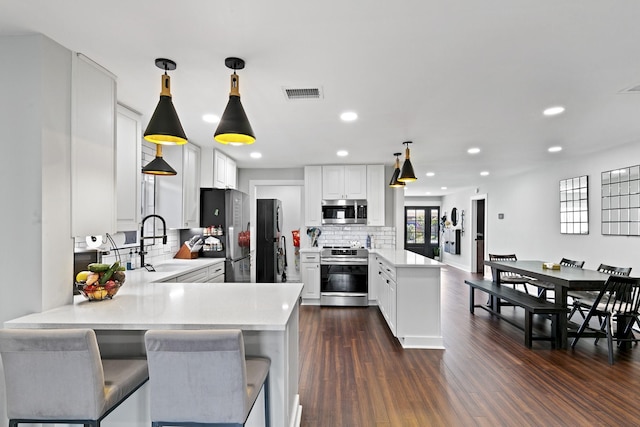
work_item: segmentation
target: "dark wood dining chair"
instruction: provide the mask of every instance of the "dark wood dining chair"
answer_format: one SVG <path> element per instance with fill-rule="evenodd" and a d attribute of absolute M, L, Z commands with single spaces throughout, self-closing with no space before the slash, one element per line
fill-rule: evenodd
<path fill-rule="evenodd" d="M 598 291 L 570 291 L 566 294 L 572 298 L 572 307 L 567 318 L 571 319 L 574 314 L 578 312 L 584 320 L 586 317 L 585 312 L 589 310 L 592 306 L 599 293 Z M 632 268 L 630 267 L 617 267 L 604 264 L 600 264 L 597 271 L 611 275 L 620 276 L 629 276 Z"/>
<path fill-rule="evenodd" d="M 552 292 L 555 288 L 555 285 L 551 283 L 539 280 L 529 282 L 534 285 L 538 288 L 538 296 L 543 298 L 548 299 L 547 291 L 551 290 Z M 565 258 L 562 258 L 559 264 L 564 267 L 583 268 L 585 261 L 578 261 Z"/>
<path fill-rule="evenodd" d="M 599 327 L 594 333 L 596 345 L 600 338 L 606 337 L 608 346 L 608 357 L 610 366 L 614 363 L 613 352 L 613 342 L 622 343 L 639 342 L 640 338 L 634 337 L 632 329 L 634 325 L 640 326 L 639 312 L 640 308 L 640 278 L 632 278 L 627 276 L 611 275 L 594 301 L 580 327 L 570 347 L 574 348 L 579 340 L 588 330 L 590 320 L 596 316 L 599 320 Z M 616 321 L 616 331 L 613 332 L 612 321 Z"/>
<path fill-rule="evenodd" d="M 517 286 L 522 286 L 525 293 L 529 294 L 527 286 L 533 279 L 521 275 L 516 273 L 505 271 L 500 271 L 500 285 L 512 285 L 515 290 Z M 489 254 L 489 261 L 517 261 L 517 256 L 514 254 L 499 255 L 497 254 Z"/>

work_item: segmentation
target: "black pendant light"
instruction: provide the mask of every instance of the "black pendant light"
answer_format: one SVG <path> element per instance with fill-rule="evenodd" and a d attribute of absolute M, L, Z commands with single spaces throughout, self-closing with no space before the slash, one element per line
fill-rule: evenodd
<path fill-rule="evenodd" d="M 235 71 L 244 68 L 245 64 L 244 60 L 234 57 L 230 57 L 225 60 L 225 66 L 234 70 L 231 76 L 231 90 L 229 96 L 229 100 L 214 135 L 215 140 L 223 144 L 241 145 L 246 144 L 253 144 L 255 141 L 255 135 L 249 122 L 243 107 L 241 103 L 239 89 L 239 77 Z"/>
<path fill-rule="evenodd" d="M 396 188 L 400 188 L 405 186 L 406 184 L 403 182 L 398 181 L 398 178 L 401 172 L 400 168 L 400 164 L 399 157 L 401 154 L 399 151 L 398 153 L 394 153 L 394 156 L 396 156 L 395 167 L 391 180 L 389 184 L 389 187 Z"/>
<path fill-rule="evenodd" d="M 413 167 L 410 160 L 410 152 L 409 145 L 413 141 L 407 141 L 402 144 L 406 144 L 405 160 L 403 164 L 400 176 L 397 180 L 404 183 L 416 181 L 417 179 L 415 175 Z"/>
<path fill-rule="evenodd" d="M 157 144 L 183 145 L 187 143 L 187 137 L 183 129 L 173 104 L 170 89 L 170 78 L 166 70 L 175 70 L 177 66 L 175 62 L 171 60 L 162 58 L 155 59 L 156 66 L 166 71 L 162 77 L 162 87 L 159 101 L 148 125 L 144 133 L 145 140 Z"/>
<path fill-rule="evenodd" d="M 141 169 L 143 174 L 158 175 L 166 175 L 164 176 L 176 175 L 177 173 L 162 157 L 162 144 L 156 144 L 156 155 L 155 159 Z"/>

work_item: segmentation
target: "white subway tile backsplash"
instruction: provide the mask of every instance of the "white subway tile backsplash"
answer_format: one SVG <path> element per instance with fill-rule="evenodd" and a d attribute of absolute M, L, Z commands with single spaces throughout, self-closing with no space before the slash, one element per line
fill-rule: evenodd
<path fill-rule="evenodd" d="M 360 242 L 362 246 L 366 245 L 367 234 L 371 236 L 373 240 L 373 247 L 383 249 L 395 249 L 396 244 L 395 239 L 395 227 L 378 227 L 356 226 L 348 226 L 333 225 L 321 227 L 322 232 L 318 240 L 318 246 L 349 246 L 352 240 Z"/>

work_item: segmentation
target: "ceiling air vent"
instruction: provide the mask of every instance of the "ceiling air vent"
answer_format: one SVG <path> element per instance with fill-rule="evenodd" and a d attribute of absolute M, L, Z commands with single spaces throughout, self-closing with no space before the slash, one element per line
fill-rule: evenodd
<path fill-rule="evenodd" d="M 285 95 L 286 99 L 291 101 L 295 100 L 310 99 L 323 99 L 323 94 L 321 88 L 288 88 L 283 88 Z"/>

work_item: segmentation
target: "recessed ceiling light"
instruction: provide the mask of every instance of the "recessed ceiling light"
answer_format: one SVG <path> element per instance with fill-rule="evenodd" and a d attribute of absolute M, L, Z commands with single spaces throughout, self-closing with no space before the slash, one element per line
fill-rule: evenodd
<path fill-rule="evenodd" d="M 447 188 L 448 187 L 445 186 L 441 187 L 441 190 L 447 190 Z"/>
<path fill-rule="evenodd" d="M 425 192 L 425 195 L 431 195 L 431 192 Z"/>
<path fill-rule="evenodd" d="M 565 107 L 561 106 L 554 106 L 548 108 L 543 111 L 543 115 L 548 116 L 553 116 L 561 114 L 565 111 Z"/>
<path fill-rule="evenodd" d="M 428 177 L 432 177 L 436 174 L 433 172 L 427 172 L 426 175 Z"/>
<path fill-rule="evenodd" d="M 479 173 L 481 174 L 479 175 L 484 176 L 488 176 L 490 173 L 487 171 L 483 171 Z"/>
<path fill-rule="evenodd" d="M 480 149 L 476 147 L 472 148 L 470 148 L 466 151 L 470 154 L 476 154 L 480 152 Z"/>
<path fill-rule="evenodd" d="M 554 146 L 549 148 L 548 147 L 548 151 L 553 153 L 554 152 L 558 152 L 562 150 L 562 147 L 558 146 Z"/>
<path fill-rule="evenodd" d="M 357 113 L 350 111 L 349 111 L 341 114 L 340 117 L 342 120 L 348 122 L 355 121 L 358 117 Z"/>
<path fill-rule="evenodd" d="M 344 150 L 338 150 L 336 154 L 341 157 L 344 157 L 349 155 L 348 151 Z"/>
<path fill-rule="evenodd" d="M 204 114 L 202 117 L 203 121 L 207 122 L 208 123 L 218 123 L 220 119 L 217 115 L 213 114 Z"/>
<path fill-rule="evenodd" d="M 251 152 L 250 155 L 251 158 L 258 159 L 262 157 L 262 154 L 259 152 Z"/>

